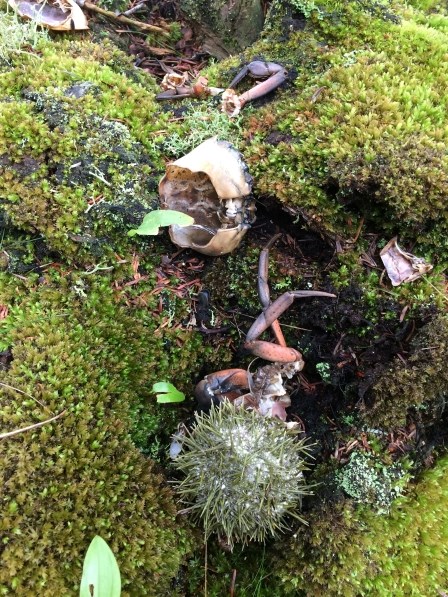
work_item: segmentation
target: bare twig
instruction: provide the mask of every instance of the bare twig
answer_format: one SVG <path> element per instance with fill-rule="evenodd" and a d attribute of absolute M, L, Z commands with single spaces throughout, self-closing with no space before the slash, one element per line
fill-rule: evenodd
<path fill-rule="evenodd" d="M 141 2 L 136 5 L 128 10 L 125 11 L 120 14 L 119 16 L 123 16 L 128 17 L 135 13 L 140 11 L 145 8 L 145 2 Z"/>
<path fill-rule="evenodd" d="M 208 568 L 208 539 L 206 535 L 205 542 L 204 563 L 204 597 L 208 597 L 207 574 L 208 574 L 207 566 Z"/>
<path fill-rule="evenodd" d="M 38 428 L 57 419 L 58 419 L 65 415 L 67 411 L 65 410 L 53 417 L 44 421 L 19 429 L 13 431 L 0 434 L 0 440 L 19 434 L 23 432 Z"/>
<path fill-rule="evenodd" d="M 95 12 L 111 19 L 114 19 L 145 31 L 149 31 L 160 34 L 166 37 L 170 37 L 170 33 L 164 29 L 160 27 L 135 20 L 129 18 L 123 15 L 116 15 L 115 13 L 99 7 L 92 3 L 84 0 L 76 0 L 77 4 L 82 8 L 84 8 L 92 12 Z"/>
<path fill-rule="evenodd" d="M 235 586 L 237 571 L 238 570 L 234 569 L 233 568 L 232 575 L 230 590 L 230 597 L 234 597 Z"/>
<path fill-rule="evenodd" d="M 0 382 L 0 386 L 13 390 L 21 394 L 30 398 L 41 406 L 46 410 L 50 412 L 51 413 L 52 412 L 47 406 L 31 395 L 15 387 L 2 382 Z"/>

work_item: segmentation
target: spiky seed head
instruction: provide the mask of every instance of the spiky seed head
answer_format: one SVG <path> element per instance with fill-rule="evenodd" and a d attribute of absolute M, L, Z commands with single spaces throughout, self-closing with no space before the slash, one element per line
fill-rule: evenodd
<path fill-rule="evenodd" d="M 298 513 L 303 495 L 310 493 L 303 476 L 309 452 L 304 440 L 299 440 L 288 432 L 284 425 L 275 419 L 262 417 L 255 412 L 235 408 L 229 403 L 224 403 L 219 407 L 212 407 L 209 413 L 196 414 L 196 423 L 184 439 L 181 451 L 174 464 L 185 476 L 178 486 L 181 501 L 188 505 L 188 511 L 203 521 L 207 537 L 215 532 L 232 546 L 236 542 L 262 541 L 269 536 L 274 536 L 288 528 L 284 518 L 289 515 L 302 520 Z"/>

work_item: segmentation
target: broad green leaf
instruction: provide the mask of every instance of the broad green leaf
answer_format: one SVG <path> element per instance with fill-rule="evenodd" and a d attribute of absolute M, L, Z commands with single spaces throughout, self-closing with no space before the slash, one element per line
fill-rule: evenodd
<path fill-rule="evenodd" d="M 191 216 L 175 210 L 155 210 L 147 214 L 146 214 L 141 225 L 136 229 L 128 231 L 128 236 L 141 235 L 157 235 L 160 227 L 164 226 L 177 225 L 182 227 L 194 224 L 194 220 Z"/>
<path fill-rule="evenodd" d="M 120 597 L 121 593 L 121 579 L 118 565 L 113 553 L 105 541 L 99 536 L 95 536 L 88 549 L 84 560 L 80 591 L 80 597 Z"/>
<path fill-rule="evenodd" d="M 168 382 L 158 382 L 153 384 L 153 390 L 157 395 L 157 403 L 172 403 L 181 402 L 185 400 L 185 394 L 181 392 L 172 384 Z"/>

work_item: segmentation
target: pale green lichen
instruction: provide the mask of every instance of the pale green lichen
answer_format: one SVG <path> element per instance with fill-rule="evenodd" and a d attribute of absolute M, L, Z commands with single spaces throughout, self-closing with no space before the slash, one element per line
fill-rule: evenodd
<path fill-rule="evenodd" d="M 218 106 L 205 103 L 200 105 L 194 104 L 185 115 L 185 120 L 179 131 L 175 131 L 166 135 L 159 147 L 171 157 L 178 158 L 192 150 L 198 145 L 207 139 L 214 136 L 218 137 L 218 139 L 225 140 L 235 145 L 239 143 L 241 131 L 240 118 L 229 119 L 227 115 L 221 112 Z"/>
<path fill-rule="evenodd" d="M 12 57 L 29 52 L 30 47 L 33 50 L 37 48 L 42 41 L 48 41 L 49 37 L 47 31 L 39 27 L 36 21 L 31 20 L 27 21 L 20 20 L 16 13 L 11 11 L 6 13 L 0 11 L 0 66 L 4 63 L 10 65 Z M 39 60 L 36 55 L 35 60 Z"/>
<path fill-rule="evenodd" d="M 404 488 L 409 478 L 401 463 L 386 464 L 379 459 L 360 451 L 357 451 L 351 454 L 349 462 L 345 465 L 337 475 L 337 479 L 344 492 L 358 503 L 369 504 L 379 513 L 384 513 L 388 512 L 393 501 L 402 494 Z"/>

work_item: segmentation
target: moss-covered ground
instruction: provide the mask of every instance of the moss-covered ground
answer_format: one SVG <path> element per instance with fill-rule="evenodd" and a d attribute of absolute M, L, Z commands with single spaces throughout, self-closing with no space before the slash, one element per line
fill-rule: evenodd
<path fill-rule="evenodd" d="M 192 387 L 204 374 L 229 366 L 247 366 L 253 358 L 239 350 L 250 323 L 260 312 L 255 285 L 259 252 L 275 231 L 284 235 L 271 250 L 270 281 L 273 298 L 294 287 L 336 292 L 336 301 L 303 300 L 282 317 L 287 343 L 302 350 L 307 367 L 292 386 L 290 416 L 315 443 L 314 464 L 308 479 L 318 485 L 302 509 L 309 526 L 294 526 L 283 538 L 226 553 L 210 538 L 208 546 L 208 595 L 227 595 L 233 585 L 237 595 L 429 595 L 448 590 L 447 542 L 446 417 L 448 328 L 444 271 L 447 263 L 447 93 L 448 14 L 444 2 L 292 0 L 272 3 L 263 38 L 245 53 L 207 69 L 211 84 L 225 86 L 242 63 L 258 57 L 285 65 L 290 74 L 284 86 L 228 123 L 218 112 L 218 99 L 172 105 L 156 103 L 157 82 L 108 42 L 93 43 L 89 34 L 26 38 L 26 46 L 5 46 L 0 53 L 0 433 L 9 432 L 63 413 L 60 418 L 35 430 L 0 440 L 2 480 L 0 538 L 0 594 L 77 595 L 83 556 L 94 533 L 106 539 L 116 554 L 122 574 L 124 595 L 198 595 L 204 591 L 204 552 L 192 546 L 203 533 L 177 514 L 176 498 L 167 481 L 174 475 L 167 461 L 169 437 L 180 421 L 188 421 L 194 408 Z M 211 133 L 232 140 L 243 153 L 254 179 L 259 219 L 235 254 L 214 259 L 177 251 L 165 233 L 149 240 L 126 236 L 158 202 L 157 185 L 167 161 L 183 154 Z M 434 272 L 415 282 L 392 288 L 383 272 L 377 251 L 397 234 L 401 245 L 434 264 Z M 188 395 L 184 406 L 156 405 L 151 383 L 169 380 Z M 206 315 L 193 317 L 201 289 L 211 291 Z M 201 319 L 209 329 L 198 333 Z"/>

